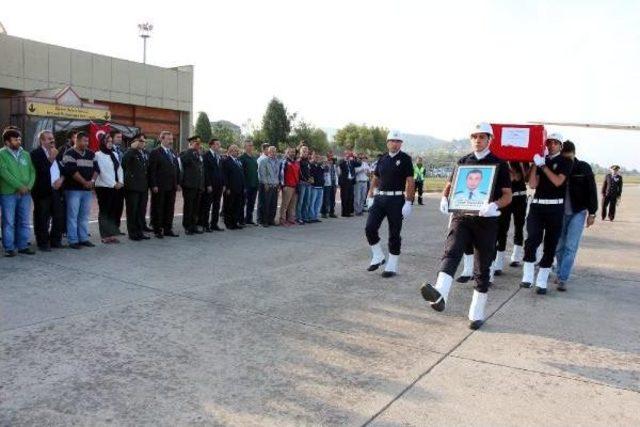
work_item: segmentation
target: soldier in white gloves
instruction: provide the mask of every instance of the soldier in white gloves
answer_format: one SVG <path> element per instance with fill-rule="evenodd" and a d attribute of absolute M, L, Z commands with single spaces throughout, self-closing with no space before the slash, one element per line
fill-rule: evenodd
<path fill-rule="evenodd" d="M 367 203 L 369 210 L 365 231 L 366 237 L 371 248 L 372 256 L 368 271 L 376 271 L 381 265 L 386 264 L 382 277 L 394 277 L 397 273 L 401 244 L 401 229 L 403 219 L 407 219 L 410 215 L 415 191 L 412 160 L 410 156 L 400 150 L 403 142 L 401 134 L 397 131 L 391 131 L 387 137 L 387 143 L 388 153 L 381 157 L 376 164 L 368 194 Z M 385 255 L 380 244 L 379 229 L 386 216 L 389 228 L 389 238 L 388 242 L 389 258 L 385 261 Z"/>
<path fill-rule="evenodd" d="M 572 162 L 561 155 L 563 137 L 555 132 L 547 137 L 546 146 L 549 154 L 545 157 L 536 154 L 533 159 L 534 163 L 529 172 L 528 186 L 536 191 L 531 202 L 527 219 L 527 236 L 524 247 L 524 260 L 521 287 L 530 288 L 534 282 L 536 255 L 536 251 L 542 242 L 543 254 L 539 262 L 539 270 L 535 282 L 537 294 L 546 294 L 548 278 L 555 254 L 556 249 L 562 230 L 566 192 L 567 178 L 571 174 Z"/>
<path fill-rule="evenodd" d="M 437 311 L 444 311 L 453 280 L 453 276 L 459 264 L 465 249 L 470 242 L 474 248 L 474 276 L 476 284 L 469 310 L 470 329 L 478 329 L 485 321 L 485 307 L 487 300 L 487 293 L 490 282 L 490 268 L 495 252 L 498 224 L 499 209 L 506 207 L 511 202 L 512 194 L 508 165 L 490 152 L 489 143 L 493 136 L 493 131 L 489 123 L 480 123 L 471 130 L 470 139 L 473 152 L 458 160 L 458 165 L 497 165 L 495 186 L 488 202 L 483 205 L 477 215 L 455 212 L 452 216 L 448 234 L 445 243 L 445 247 L 435 287 L 428 283 L 423 284 L 421 288 L 422 297 Z M 448 204 L 454 172 L 445 187 L 440 205 L 440 209 L 443 214 L 449 214 Z"/>

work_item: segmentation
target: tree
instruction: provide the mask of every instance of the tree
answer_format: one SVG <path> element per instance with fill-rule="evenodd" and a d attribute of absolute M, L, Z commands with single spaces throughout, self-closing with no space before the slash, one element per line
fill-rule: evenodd
<path fill-rule="evenodd" d="M 239 144 L 241 139 L 241 132 L 239 127 L 227 121 L 222 120 L 220 121 L 212 122 L 210 126 L 213 133 L 213 136 L 219 139 L 222 147 L 226 148 L 233 144 Z"/>
<path fill-rule="evenodd" d="M 200 112 L 197 119 L 195 127 L 195 133 L 201 137 L 201 139 L 205 144 L 208 143 L 211 138 L 212 134 L 211 123 L 208 116 L 205 112 Z"/>
<path fill-rule="evenodd" d="M 322 130 L 313 126 L 302 120 L 294 126 L 292 133 L 289 139 L 289 145 L 296 146 L 300 141 L 304 140 L 311 151 L 315 151 L 319 154 L 326 154 L 330 147 L 328 141 L 326 133 Z M 285 147 L 280 147 L 278 148 L 282 149 Z"/>
<path fill-rule="evenodd" d="M 262 132 L 264 137 L 269 144 L 276 145 L 287 141 L 291 130 L 291 119 L 296 117 L 295 115 L 289 116 L 285 107 L 281 101 L 274 97 L 269 103 L 263 117 L 262 126 Z"/>
<path fill-rule="evenodd" d="M 350 123 L 336 132 L 334 139 L 336 147 L 340 149 L 346 149 L 366 152 L 370 154 L 380 153 L 386 151 L 386 138 L 388 130 L 382 127 L 368 127 L 365 125 L 358 125 Z"/>

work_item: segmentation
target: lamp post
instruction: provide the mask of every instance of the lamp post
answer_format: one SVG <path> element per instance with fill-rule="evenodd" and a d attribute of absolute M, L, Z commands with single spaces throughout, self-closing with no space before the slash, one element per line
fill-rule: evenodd
<path fill-rule="evenodd" d="M 151 32 L 153 29 L 153 25 L 147 22 L 140 24 L 138 24 L 139 31 L 139 35 L 143 40 L 143 63 L 146 64 L 146 57 L 147 39 L 151 37 Z"/>

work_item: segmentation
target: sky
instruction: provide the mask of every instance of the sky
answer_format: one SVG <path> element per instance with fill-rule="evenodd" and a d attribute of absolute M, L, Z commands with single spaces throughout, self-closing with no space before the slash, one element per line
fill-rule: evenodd
<path fill-rule="evenodd" d="M 142 46 L 136 24 L 149 21 L 155 26 L 148 47 L 148 63 L 161 66 L 194 65 L 194 112 L 206 111 L 211 120 L 226 119 L 241 125 L 249 121 L 258 124 L 270 99 L 276 95 L 288 109 L 316 126 L 338 128 L 350 122 L 380 125 L 414 134 L 426 134 L 444 139 L 463 138 L 475 122 L 518 123 L 541 120 L 579 122 L 640 124 L 640 1 L 488 1 L 326 0 L 322 1 L 252 0 L 216 1 L 112 1 L 98 8 L 79 7 L 77 2 L 32 0 L 14 3 L 0 13 L 0 20 L 11 35 L 141 62 Z M 640 132 L 576 128 L 549 128 L 576 142 L 580 158 L 603 165 L 617 164 L 640 169 Z"/>

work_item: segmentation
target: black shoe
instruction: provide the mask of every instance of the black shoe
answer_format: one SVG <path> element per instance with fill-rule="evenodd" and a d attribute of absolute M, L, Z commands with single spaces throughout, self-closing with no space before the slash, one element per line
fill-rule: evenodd
<path fill-rule="evenodd" d="M 41 245 L 43 246 L 38 246 L 38 250 L 42 252 L 51 252 L 51 246 L 47 245 Z"/>
<path fill-rule="evenodd" d="M 541 288 L 536 286 L 536 294 L 541 295 L 545 295 L 547 293 L 547 289 L 545 288 Z"/>
<path fill-rule="evenodd" d="M 259 225 L 255 223 L 256 222 L 251 221 L 247 221 L 246 223 L 245 221 L 245 225 Z"/>
<path fill-rule="evenodd" d="M 480 320 L 478 320 L 470 322 L 469 327 L 469 328 L 473 330 L 477 330 L 483 325 L 484 321 Z"/>
<path fill-rule="evenodd" d="M 520 263 L 516 261 L 512 261 L 509 265 L 511 266 L 509 267 L 519 267 L 520 265 Z"/>
<path fill-rule="evenodd" d="M 456 282 L 461 283 L 465 283 L 469 282 L 472 278 L 471 276 L 459 276 L 456 280 Z"/>
<path fill-rule="evenodd" d="M 502 274 L 502 270 L 495 270 L 494 273 L 495 276 L 501 276 Z"/>
<path fill-rule="evenodd" d="M 384 271 L 381 275 L 381 277 L 386 278 L 390 278 L 396 276 L 396 272 L 388 271 Z"/>
<path fill-rule="evenodd" d="M 327 218 L 328 218 L 327 214 L 322 214 L 322 216 L 321 214 L 322 218 L 326 219 Z"/>
<path fill-rule="evenodd" d="M 145 232 L 149 232 L 149 233 L 154 231 L 153 229 L 147 226 L 145 226 L 141 229 Z"/>
<path fill-rule="evenodd" d="M 530 288 L 532 287 L 532 283 L 526 282 L 521 282 L 520 287 L 523 288 Z"/>
<path fill-rule="evenodd" d="M 147 235 L 143 234 L 139 237 L 143 240 L 150 240 L 150 237 Z"/>
<path fill-rule="evenodd" d="M 216 226 L 211 227 L 211 230 L 219 232 L 221 232 L 225 231 L 225 230 L 216 225 Z"/>
<path fill-rule="evenodd" d="M 193 231 L 189 230 L 185 230 L 185 235 L 191 235 L 196 234 Z"/>
<path fill-rule="evenodd" d="M 78 243 L 72 243 L 74 244 L 69 244 L 69 248 L 74 249 L 81 249 L 82 247 L 83 246 Z"/>
<path fill-rule="evenodd" d="M 116 234 L 117 235 L 123 236 L 127 234 L 125 233 L 124 233 L 119 230 L 118 231 Z"/>
<path fill-rule="evenodd" d="M 336 215 L 332 213 L 333 214 L 329 214 L 329 217 L 332 218 L 338 218 L 337 215 Z"/>
<path fill-rule="evenodd" d="M 155 233 L 155 237 L 159 239 L 163 239 L 164 237 L 162 233 Z"/>
<path fill-rule="evenodd" d="M 129 239 L 133 241 L 140 241 L 144 239 L 140 236 L 129 236 Z"/>
<path fill-rule="evenodd" d="M 269 225 L 271 224 L 266 223 L 260 224 L 263 225 L 261 226 L 266 228 L 271 226 Z"/>
<path fill-rule="evenodd" d="M 367 269 L 368 272 L 371 272 L 376 270 L 386 262 L 387 261 L 383 259 L 382 261 L 376 264 L 374 264 L 370 265 Z"/>
<path fill-rule="evenodd" d="M 50 244 L 50 248 L 61 249 L 66 247 L 65 245 L 59 242 L 55 242 L 57 243 L 52 243 Z"/>
<path fill-rule="evenodd" d="M 78 243 L 82 246 L 87 247 L 95 247 L 95 245 L 89 241 L 85 241 Z"/>
<path fill-rule="evenodd" d="M 33 255 L 37 254 L 35 253 L 37 252 L 30 247 L 26 247 L 28 248 L 21 249 L 17 251 L 20 254 Z"/>
<path fill-rule="evenodd" d="M 15 257 L 17 254 L 18 253 L 14 250 L 10 251 L 5 251 L 4 256 L 7 257 Z"/>
<path fill-rule="evenodd" d="M 211 233 L 214 231 L 209 227 L 205 227 L 204 226 L 203 231 L 207 233 Z"/>
<path fill-rule="evenodd" d="M 180 235 L 178 234 L 173 232 L 173 231 L 169 231 L 164 233 L 165 236 L 173 237 L 177 237 Z"/>
<path fill-rule="evenodd" d="M 423 298 L 430 303 L 432 309 L 436 311 L 441 312 L 445 309 L 445 303 L 444 299 L 438 290 L 428 283 L 424 283 L 420 290 Z"/>
<path fill-rule="evenodd" d="M 196 234 L 203 234 L 204 232 L 204 231 L 197 227 L 192 231 Z"/>
<path fill-rule="evenodd" d="M 238 224 L 237 226 L 236 224 L 236 229 L 243 229 L 246 227 L 242 224 Z"/>
<path fill-rule="evenodd" d="M 557 290 L 561 292 L 566 292 L 567 290 L 565 282 L 561 281 L 559 281 L 557 286 Z"/>

